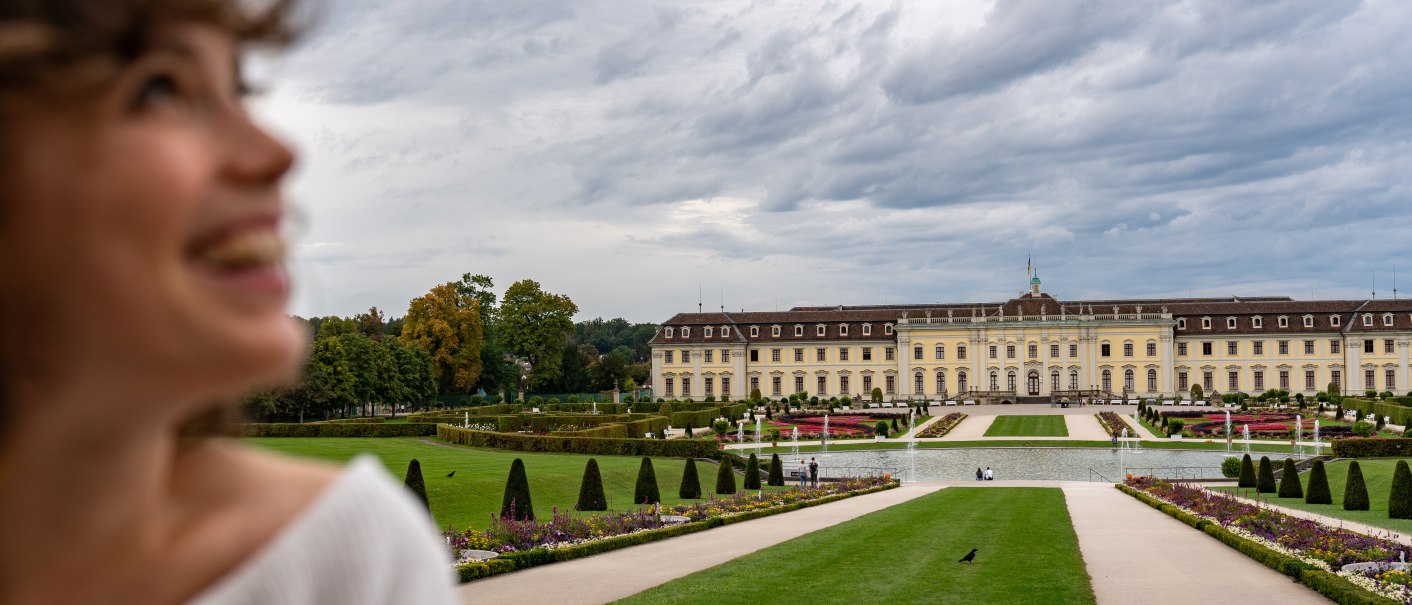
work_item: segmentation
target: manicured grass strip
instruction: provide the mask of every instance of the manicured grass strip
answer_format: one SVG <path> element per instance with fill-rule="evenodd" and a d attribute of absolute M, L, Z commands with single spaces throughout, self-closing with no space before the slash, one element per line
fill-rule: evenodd
<path fill-rule="evenodd" d="M 1359 463 L 1368 491 L 1370 511 L 1346 511 L 1342 506 L 1349 464 L 1348 460 L 1325 464 L 1333 504 L 1306 504 L 1302 498 L 1280 498 L 1272 494 L 1261 495 L 1261 500 L 1277 505 L 1380 528 L 1412 534 L 1412 519 L 1388 519 L 1388 500 L 1396 459 L 1360 459 Z M 1211 489 L 1231 492 L 1243 497 L 1255 498 L 1254 490 L 1249 488 L 1242 490 L 1232 487 L 1222 486 Z M 1301 482 L 1307 491 L 1309 478 L 1307 471 L 1301 474 Z"/>
<path fill-rule="evenodd" d="M 948 488 L 775 546 L 659 586 L 618 602 L 627 604 L 808 603 L 895 603 L 1036 604 L 1095 603 L 1061 490 L 1045 488 Z M 974 564 L 956 562 L 972 548 L 979 548 Z"/>
<path fill-rule="evenodd" d="M 536 516 L 548 518 L 556 507 L 561 510 L 573 509 L 588 455 L 498 451 L 427 443 L 415 438 L 251 438 L 243 442 L 292 455 L 321 459 L 342 463 L 361 453 L 375 454 L 399 481 L 404 477 L 410 459 L 419 458 L 434 518 L 443 529 L 447 526 L 484 528 L 488 526 L 492 514 L 498 514 L 510 465 L 516 457 L 525 460 Z M 630 456 L 592 456 L 598 461 L 610 510 L 630 510 L 640 458 Z M 664 505 L 687 502 L 676 497 L 684 465 L 684 459 L 654 457 L 653 462 Z M 697 463 L 700 471 L 714 478 L 716 465 Z M 444 476 L 453 471 L 457 472 L 453 478 Z M 770 491 L 783 488 L 765 487 Z"/>
<path fill-rule="evenodd" d="M 917 447 L 927 449 L 1018 447 L 1064 447 L 1113 449 L 1110 440 L 1043 440 L 1007 439 L 1002 440 L 968 441 L 917 441 Z M 1207 450 L 1225 451 L 1225 442 L 1185 441 L 1142 441 L 1142 447 L 1153 449 Z M 906 440 L 877 443 L 875 441 L 851 441 L 831 442 L 828 451 L 885 450 L 899 450 L 905 447 Z M 1289 453 L 1293 449 L 1289 445 L 1257 444 L 1252 446 L 1252 454 L 1271 453 Z M 780 453 L 783 458 L 793 450 L 788 447 L 782 446 L 778 448 L 764 447 L 763 454 Z M 800 453 L 824 451 L 821 446 L 800 446 Z M 746 456 L 755 449 L 732 451 Z M 1242 452 L 1238 449 L 1231 454 L 1238 457 Z M 1323 450 L 1328 453 L 1329 447 Z"/>
<path fill-rule="evenodd" d="M 997 416 L 985 433 L 986 437 L 1018 436 L 1047 437 L 1067 437 L 1068 433 L 1063 416 L 1051 415 L 1027 415 L 1023 416 L 1003 415 Z"/>

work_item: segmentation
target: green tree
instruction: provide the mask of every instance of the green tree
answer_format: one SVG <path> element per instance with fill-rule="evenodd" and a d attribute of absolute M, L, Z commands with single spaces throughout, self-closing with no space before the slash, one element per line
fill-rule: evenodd
<path fill-rule="evenodd" d="M 1238 487 L 1243 488 L 1252 488 L 1257 487 L 1257 481 L 1253 463 L 1250 454 L 1245 454 L 1242 458 L 1239 472 Z"/>
<path fill-rule="evenodd" d="M 749 490 L 761 490 L 759 462 L 757 455 L 752 452 L 748 459 L 746 467 L 746 473 L 743 484 L 743 488 Z"/>
<path fill-rule="evenodd" d="M 1358 461 L 1350 461 L 1344 494 L 1343 505 L 1344 510 L 1369 510 L 1370 506 L 1365 482 Z"/>
<path fill-rule="evenodd" d="M 414 458 L 410 460 L 403 484 L 411 491 L 430 513 L 430 507 L 425 485 L 422 474 L 420 464 L 418 459 Z"/>
<path fill-rule="evenodd" d="M 1273 473 L 1273 465 L 1268 456 L 1262 456 L 1257 471 L 1257 489 L 1259 493 L 1277 493 L 1277 485 Z"/>
<path fill-rule="evenodd" d="M 352 319 L 333 316 L 327 316 L 318 319 L 315 334 L 315 338 L 331 338 L 340 336 L 344 334 L 354 333 L 358 332 L 358 324 Z"/>
<path fill-rule="evenodd" d="M 1309 504 L 1332 504 L 1331 492 L 1328 483 L 1326 471 L 1322 460 L 1315 460 L 1312 465 L 1309 480 L 1309 487 L 1306 493 L 1305 501 Z"/>
<path fill-rule="evenodd" d="M 634 496 L 634 503 L 640 505 L 657 503 L 661 500 L 654 469 L 650 458 L 644 456 L 642 460 L 636 482 Z"/>
<path fill-rule="evenodd" d="M 736 493 L 736 486 L 735 477 L 730 458 L 724 455 L 718 468 L 718 470 L 715 493 L 719 495 L 727 495 Z"/>
<path fill-rule="evenodd" d="M 399 339 L 386 338 L 379 343 L 389 352 L 395 361 L 400 378 L 399 383 L 403 390 L 395 401 L 414 405 L 423 404 L 434 399 L 438 390 L 433 368 L 433 361 L 430 354 L 419 344 L 403 344 Z"/>
<path fill-rule="evenodd" d="M 1298 471 L 1292 458 L 1286 458 L 1284 461 L 1278 489 L 1278 496 L 1281 498 L 1303 498 L 1304 494 L 1300 481 Z"/>
<path fill-rule="evenodd" d="M 393 353 L 361 332 L 354 332 L 340 335 L 337 339 L 345 352 L 349 367 L 355 378 L 353 386 L 354 395 L 364 408 L 364 415 L 372 415 L 372 405 L 399 401 L 403 393 L 400 371 Z"/>
<path fill-rule="evenodd" d="M 1412 518 L 1412 474 L 1405 460 L 1399 460 L 1395 467 L 1388 502 L 1388 515 L 1390 519 L 1407 519 Z"/>
<path fill-rule="evenodd" d="M 585 511 L 607 511 L 607 502 L 602 481 L 599 465 L 594 458 L 590 458 L 586 464 L 576 505 L 576 510 Z"/>
<path fill-rule="evenodd" d="M 501 343 L 511 352 L 527 360 L 531 365 L 528 387 L 535 388 L 548 384 L 559 376 L 564 352 L 574 331 L 573 316 L 579 308 L 566 296 L 545 292 L 537 281 L 526 279 L 515 283 L 507 289 L 498 312 L 498 336 Z"/>
<path fill-rule="evenodd" d="M 484 326 L 489 326 L 494 324 L 497 305 L 497 296 L 492 290 L 494 286 L 492 278 L 487 275 L 464 273 L 460 281 L 455 282 L 457 291 L 463 297 L 478 300 Z"/>
<path fill-rule="evenodd" d="M 401 339 L 404 344 L 418 344 L 431 354 L 433 361 L 433 374 L 442 393 L 470 393 L 477 383 L 482 369 L 480 353 L 483 345 L 483 327 L 479 312 L 479 300 L 461 294 L 455 283 L 446 283 L 433 288 L 426 294 L 411 301 L 404 323 Z"/>
<path fill-rule="evenodd" d="M 770 464 L 767 484 L 771 486 L 784 486 L 784 480 L 782 463 L 777 453 L 772 455 Z"/>
<path fill-rule="evenodd" d="M 701 496 L 701 488 L 697 469 L 694 458 L 686 458 L 682 480 L 679 489 L 679 497 L 683 499 L 699 499 Z"/>
<path fill-rule="evenodd" d="M 531 498 L 530 490 L 524 464 L 521 459 L 517 458 L 512 462 L 502 500 L 501 517 L 519 520 L 531 520 L 535 518 Z"/>

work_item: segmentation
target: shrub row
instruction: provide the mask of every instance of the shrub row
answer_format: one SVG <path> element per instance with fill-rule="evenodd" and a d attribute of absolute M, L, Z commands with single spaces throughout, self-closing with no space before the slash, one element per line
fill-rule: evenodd
<path fill-rule="evenodd" d="M 1407 426 L 1412 420 L 1412 408 L 1393 403 L 1370 401 L 1372 400 L 1347 398 L 1343 402 L 1344 409 L 1357 410 L 1360 417 L 1371 413 L 1380 418 L 1386 416 L 1391 418 L 1391 423 L 1403 426 Z"/>
<path fill-rule="evenodd" d="M 644 438 L 649 431 L 659 436 L 667 426 L 667 421 L 665 417 L 659 416 L 649 416 L 625 422 L 608 423 L 585 429 L 574 431 L 553 431 L 550 435 L 570 437 L 629 438 Z M 636 414 L 632 416 L 640 416 Z"/>
<path fill-rule="evenodd" d="M 1333 453 L 1335 457 L 1344 458 L 1400 457 L 1412 456 L 1412 438 L 1339 438 L 1333 440 Z"/>
<path fill-rule="evenodd" d="M 481 416 L 511 414 L 518 414 L 523 412 L 525 406 L 518 404 L 498 404 L 473 407 L 437 410 L 428 412 L 414 412 L 407 415 L 410 422 L 444 422 L 461 421 L 467 413 L 473 416 Z"/>
<path fill-rule="evenodd" d="M 475 447 L 534 452 L 556 452 L 597 455 L 619 455 L 634 456 L 715 458 L 720 455 L 715 441 L 687 439 L 662 440 L 658 439 L 627 439 L 533 435 L 482 431 L 461 428 L 443 424 L 437 426 L 436 435 L 441 439 L 451 443 Z"/>
<path fill-rule="evenodd" d="M 309 424 L 327 424 L 331 423 L 364 424 L 379 424 L 385 422 L 386 418 L 379 416 L 361 417 L 338 419 L 332 419 L 324 421 L 317 421 Z"/>
<path fill-rule="evenodd" d="M 410 423 L 404 424 L 329 423 L 323 424 L 270 423 L 249 423 L 241 425 L 241 437 L 394 437 L 433 436 L 437 434 L 437 425 L 428 423 Z"/>
<path fill-rule="evenodd" d="M 1319 593 L 1342 605 L 1393 605 L 1395 601 L 1370 592 L 1329 571 L 1325 571 L 1296 558 L 1272 550 L 1229 531 L 1218 523 L 1205 519 L 1125 485 L 1118 485 L 1119 489 L 1147 504 L 1211 536 L 1262 564 L 1302 583 Z"/>
<path fill-rule="evenodd" d="M 550 549 L 538 548 L 517 552 L 502 554 L 499 558 L 481 563 L 471 563 L 457 568 L 463 582 L 469 581 L 512 571 L 581 558 L 619 549 L 658 541 L 714 528 L 833 502 L 850 497 L 872 493 L 897 487 L 898 483 L 894 482 L 886 485 L 844 494 L 837 494 L 815 500 L 748 512 L 726 517 L 714 517 L 698 522 L 691 522 L 659 529 L 624 535 L 563 548 Z M 496 561 L 511 564 L 495 566 L 487 565 Z M 467 567 L 476 567 L 472 572 L 460 572 Z"/>

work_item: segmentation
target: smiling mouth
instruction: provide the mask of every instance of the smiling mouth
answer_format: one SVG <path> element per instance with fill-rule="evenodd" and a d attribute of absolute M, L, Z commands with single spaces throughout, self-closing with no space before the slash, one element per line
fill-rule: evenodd
<path fill-rule="evenodd" d="M 229 235 L 198 249 L 195 254 L 196 259 L 202 264 L 224 272 L 233 272 L 255 270 L 276 269 L 282 266 L 285 259 L 286 247 L 282 239 L 275 229 L 250 229 Z"/>

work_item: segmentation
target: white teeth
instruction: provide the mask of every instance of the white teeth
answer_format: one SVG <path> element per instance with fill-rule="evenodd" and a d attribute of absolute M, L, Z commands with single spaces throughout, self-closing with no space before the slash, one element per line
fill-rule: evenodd
<path fill-rule="evenodd" d="M 283 261 L 285 249 L 283 241 L 276 232 L 265 230 L 254 230 L 244 232 L 222 240 L 218 243 L 200 250 L 199 257 L 202 261 L 222 268 L 237 269 L 278 266 Z"/>

